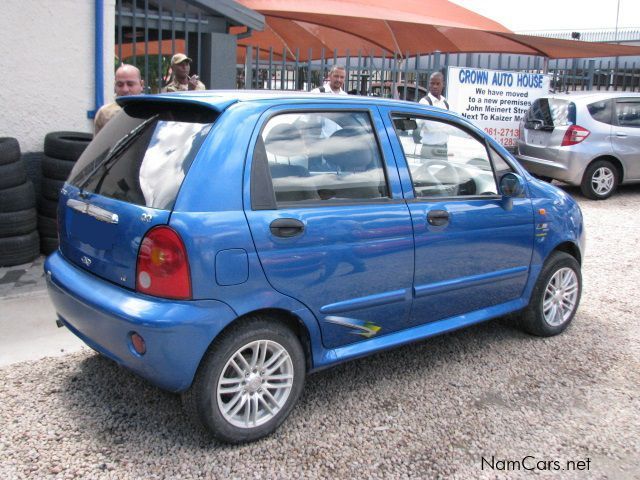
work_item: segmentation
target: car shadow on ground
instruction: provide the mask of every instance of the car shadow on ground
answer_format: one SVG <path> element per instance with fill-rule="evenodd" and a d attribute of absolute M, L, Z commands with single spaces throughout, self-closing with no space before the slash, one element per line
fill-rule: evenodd
<path fill-rule="evenodd" d="M 349 421 L 354 404 L 360 404 L 360 408 L 383 410 L 391 414 L 398 404 L 379 403 L 374 392 L 384 388 L 398 388 L 398 398 L 411 392 L 401 392 L 427 376 L 433 377 L 433 389 L 464 387 L 447 369 L 450 364 L 464 365 L 471 356 L 478 367 L 481 376 L 487 350 L 504 348 L 505 344 L 516 344 L 519 349 L 525 344 L 536 340 L 515 328 L 509 318 L 506 317 L 343 364 L 308 376 L 302 396 L 290 417 L 275 434 L 257 443 L 277 441 L 297 430 L 304 429 L 311 415 Z M 62 406 L 74 420 L 78 430 L 95 442 L 113 449 L 121 449 L 129 455 L 140 447 L 139 439 L 153 437 L 155 442 L 187 448 L 231 448 L 214 440 L 203 430 L 191 423 L 183 409 L 179 395 L 166 392 L 152 385 L 103 356 L 96 354 L 83 359 L 65 378 L 65 385 L 61 390 Z"/>

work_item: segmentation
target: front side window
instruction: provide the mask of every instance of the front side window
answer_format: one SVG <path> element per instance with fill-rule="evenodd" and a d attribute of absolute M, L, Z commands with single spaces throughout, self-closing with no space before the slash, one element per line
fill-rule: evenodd
<path fill-rule="evenodd" d="M 266 159 L 277 205 L 334 201 L 364 201 L 389 197 L 382 158 L 369 116 L 366 112 L 313 112 L 309 113 L 290 113 L 274 116 L 266 123 L 256 144 L 254 159 Z"/>
<path fill-rule="evenodd" d="M 640 128 L 640 101 L 616 101 L 616 113 L 618 125 L 624 127 Z"/>
<path fill-rule="evenodd" d="M 498 191 L 491 159 L 484 143 L 457 126 L 435 120 L 396 116 L 394 120 L 395 129 L 404 152 L 411 176 L 415 195 L 420 198 L 489 195 L 496 195 Z M 501 175 L 512 170 L 497 152 L 492 152 L 501 162 Z"/>

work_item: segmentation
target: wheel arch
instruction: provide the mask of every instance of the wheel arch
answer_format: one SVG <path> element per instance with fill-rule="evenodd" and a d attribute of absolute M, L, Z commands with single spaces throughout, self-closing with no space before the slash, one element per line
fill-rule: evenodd
<path fill-rule="evenodd" d="M 582 265 L 582 256 L 580 250 L 576 244 L 569 241 L 564 241 L 566 242 L 561 243 L 554 248 L 551 253 L 558 251 L 564 252 L 570 255 L 575 258 L 578 264 Z"/>
<path fill-rule="evenodd" d="M 309 330 L 301 318 L 293 313 L 287 310 L 275 308 L 267 308 L 265 309 L 260 309 L 248 312 L 238 317 L 223 328 L 212 340 L 202 356 L 198 365 L 198 369 L 206 357 L 215 344 L 217 339 L 226 332 L 231 329 L 236 327 L 243 322 L 251 318 L 260 317 L 265 318 L 271 321 L 280 323 L 292 331 L 296 336 L 300 342 L 305 355 L 305 363 L 307 372 L 313 368 L 312 345 Z"/>

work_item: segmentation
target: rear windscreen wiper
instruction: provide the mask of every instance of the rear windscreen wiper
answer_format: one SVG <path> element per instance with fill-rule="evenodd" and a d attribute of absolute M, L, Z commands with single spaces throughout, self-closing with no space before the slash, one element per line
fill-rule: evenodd
<path fill-rule="evenodd" d="M 117 159 L 122 152 L 137 138 L 145 131 L 147 127 L 155 121 L 159 117 L 158 113 L 143 122 L 122 138 L 114 145 L 106 155 L 87 175 L 78 185 L 78 187 L 81 193 L 97 171 L 103 168 L 108 169 L 110 163 Z"/>

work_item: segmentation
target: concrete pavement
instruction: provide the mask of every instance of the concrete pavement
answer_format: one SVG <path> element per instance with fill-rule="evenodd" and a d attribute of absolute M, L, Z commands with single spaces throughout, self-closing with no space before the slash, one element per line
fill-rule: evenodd
<path fill-rule="evenodd" d="M 40 257 L 33 262 L 21 266 L 0 268 L 0 367 L 29 360 L 36 360 L 46 357 L 59 356 L 88 347 L 65 328 L 58 328 L 55 323 L 56 313 L 46 291 L 42 266 L 44 257 Z"/>

